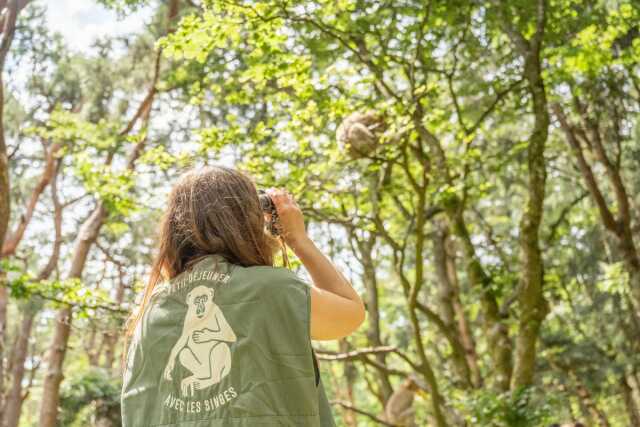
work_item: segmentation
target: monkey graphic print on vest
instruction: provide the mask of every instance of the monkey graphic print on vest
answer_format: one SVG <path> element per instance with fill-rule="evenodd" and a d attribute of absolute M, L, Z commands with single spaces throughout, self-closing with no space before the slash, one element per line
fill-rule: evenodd
<path fill-rule="evenodd" d="M 156 286 L 145 311 L 135 330 L 126 356 L 121 397 L 122 427 L 182 426 L 186 427 L 277 426 L 335 427 L 330 408 L 310 341 L 310 285 L 285 268 L 264 266 L 244 267 L 228 263 L 221 255 L 209 255 L 201 259 L 190 269 L 170 280 Z"/>
<path fill-rule="evenodd" d="M 184 321 L 182 334 L 171 352 L 169 360 L 164 371 L 164 377 L 167 381 L 172 379 L 171 374 L 175 364 L 175 360 L 179 359 L 180 363 L 191 372 L 191 375 L 183 379 L 181 383 L 181 391 L 184 396 L 193 396 L 195 390 L 203 389 L 219 382 L 221 378 L 228 373 L 231 367 L 230 350 L 228 344 L 236 341 L 236 337 L 220 309 L 214 302 L 213 298 L 215 293 L 214 289 L 200 284 L 188 293 L 186 299 L 187 311 Z"/>

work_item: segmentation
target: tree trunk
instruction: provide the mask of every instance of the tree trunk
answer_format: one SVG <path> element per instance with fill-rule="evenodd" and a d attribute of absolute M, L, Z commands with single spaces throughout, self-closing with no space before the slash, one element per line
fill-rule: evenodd
<path fill-rule="evenodd" d="M 512 371 L 512 363 L 511 358 L 512 346 L 508 329 L 500 313 L 495 292 L 492 288 L 492 278 L 487 274 L 479 260 L 464 217 L 464 204 L 462 199 L 454 194 L 448 198 L 444 206 L 452 233 L 460 240 L 465 262 L 465 269 L 471 285 L 481 291 L 481 304 L 484 317 L 483 324 L 483 329 L 488 342 L 488 346 L 493 364 L 492 370 L 495 374 L 495 383 L 497 388 L 504 391 L 508 390 Z M 447 183 L 453 186 L 453 180 L 449 171 L 449 167 L 446 156 L 440 142 L 423 124 L 424 112 L 421 103 L 416 103 L 413 118 L 415 126 L 421 141 L 428 146 L 442 176 Z M 428 163 L 428 159 L 423 156 L 422 161 Z M 425 171 L 429 170 L 425 165 Z"/>
<path fill-rule="evenodd" d="M 10 186 L 7 148 L 4 133 L 4 88 L 2 76 L 5 56 L 8 51 L 12 41 L 15 28 L 15 21 L 16 17 L 15 10 L 11 5 L 15 5 L 15 0 L 9 3 L 8 11 L 5 15 L 3 32 L 0 35 L 1 39 L 0 48 L 0 244 L 4 244 L 5 238 L 9 224 L 10 212 Z"/>
<path fill-rule="evenodd" d="M 58 311 L 54 328 L 54 335 L 47 354 L 47 368 L 43 383 L 43 391 L 40 409 L 39 422 L 39 427 L 56 427 L 59 401 L 59 387 L 63 377 L 63 364 L 71 328 L 72 314 L 72 308 L 67 306 Z M 91 246 L 97 237 L 106 215 L 106 210 L 100 200 L 96 207 L 80 228 L 74 247 L 72 263 L 68 278 L 81 278 Z"/>
<path fill-rule="evenodd" d="M 549 310 L 548 304 L 543 295 L 544 267 L 540 247 L 539 231 L 542 220 L 545 194 L 546 170 L 544 155 L 546 142 L 548 138 L 549 114 L 545 88 L 541 72 L 540 54 L 546 19 L 546 0 L 538 0 L 536 7 L 536 31 L 529 42 L 514 35 L 516 43 L 524 60 L 524 77 L 528 83 L 533 102 L 534 126 L 528 142 L 527 152 L 528 180 L 528 195 L 525 209 L 520 222 L 520 249 L 522 273 L 518 287 L 518 297 L 520 312 L 516 345 L 513 376 L 511 380 L 511 388 L 515 389 L 531 385 L 533 381 L 538 337 L 541 325 Z"/>
<path fill-rule="evenodd" d="M 104 367 L 108 370 L 112 371 L 115 358 L 115 350 L 118 339 L 119 328 L 114 330 L 106 331 L 103 336 L 103 339 L 105 351 Z M 125 283 L 123 279 L 124 273 L 122 267 L 119 270 L 119 284 L 116 291 L 115 300 L 116 306 L 120 307 L 124 299 Z"/>
<path fill-rule="evenodd" d="M 598 131 L 592 124 L 591 139 L 587 136 L 587 131 L 570 124 L 560 105 L 554 104 L 554 111 L 564 133 L 568 144 L 575 157 L 588 190 L 598 210 L 603 227 L 615 238 L 617 251 L 620 255 L 629 274 L 629 282 L 634 308 L 631 314 L 635 317 L 636 322 L 640 322 L 640 258 L 631 228 L 631 218 L 629 197 L 619 172 L 611 163 L 604 152 Z M 590 164 L 585 157 L 581 142 L 576 135 L 580 135 L 582 140 L 593 146 L 599 147 L 597 150 L 599 161 L 604 164 L 616 197 L 618 211 L 617 215 L 610 209 Z M 587 115 L 583 110 L 582 114 Z"/>
<path fill-rule="evenodd" d="M 353 363 L 353 362 L 346 360 L 343 364 L 342 369 L 343 367 L 344 378 L 346 382 L 346 389 L 343 391 L 345 400 L 347 400 L 353 407 L 357 406 L 354 397 L 354 386 L 357 376 L 357 370 Z M 357 427 L 357 421 L 353 411 L 345 411 L 344 416 L 345 425 L 352 427 Z M 347 353 L 352 349 L 349 343 L 345 338 L 338 341 L 340 353 Z"/>
<path fill-rule="evenodd" d="M 3 285 L 6 279 L 6 275 L 4 271 L 0 271 L 0 420 L 4 419 L 4 414 L 3 410 L 5 403 L 2 399 L 5 393 L 4 385 L 5 379 L 4 355 L 5 345 L 6 319 L 8 299 L 7 287 Z"/>
<path fill-rule="evenodd" d="M 28 346 L 34 319 L 37 313 L 37 309 L 33 308 L 25 309 L 20 329 L 15 346 L 13 354 L 11 388 L 8 393 L 5 406 L 4 427 L 18 427 L 21 413 L 22 403 L 22 382 L 24 377 L 25 367 L 25 362 L 28 352 Z"/>
<path fill-rule="evenodd" d="M 471 371 L 472 381 L 474 387 L 478 387 L 482 386 L 482 378 L 478 363 L 478 356 L 476 350 L 475 342 L 467 316 L 460 299 L 460 287 L 456 269 L 455 256 L 455 249 L 452 241 L 448 236 L 445 243 L 447 272 L 451 286 L 454 291 L 453 304 L 458 322 L 458 327 L 460 339 L 463 346 L 469 367 Z"/>
<path fill-rule="evenodd" d="M 2 28 L 2 41 L 0 45 L 0 164 L 0 249 L 4 243 L 9 223 L 11 210 L 10 205 L 10 185 L 9 170 L 7 150 L 4 134 L 4 88 L 2 76 L 5 56 L 8 51 L 13 38 L 16 16 L 11 6 L 13 4 L 15 7 L 15 0 L 9 3 L 8 13 L 5 16 Z M 0 269 L 0 421 L 3 417 L 2 408 L 5 406 L 1 396 L 4 396 L 5 372 L 4 359 L 6 335 L 6 319 L 8 300 L 8 293 L 7 288 L 4 284 L 6 280 L 6 273 Z"/>
<path fill-rule="evenodd" d="M 633 392 L 632 388 L 628 382 L 626 376 L 622 375 L 620 380 L 620 384 L 622 391 L 625 404 L 630 423 L 630 427 L 640 427 L 640 411 L 633 396 Z"/>
<path fill-rule="evenodd" d="M 467 276 L 471 285 L 478 288 L 482 291 L 481 303 L 484 316 L 483 329 L 493 364 L 494 379 L 496 387 L 500 390 L 504 391 L 508 390 L 513 371 L 512 360 L 512 345 L 508 329 L 501 315 L 495 294 L 492 288 L 492 278 L 486 273 L 479 260 L 469 234 L 466 223 L 458 205 L 461 201 L 457 200 L 448 210 L 449 221 L 452 232 L 459 240 L 464 258 Z"/>
<path fill-rule="evenodd" d="M 434 260 L 434 264 L 439 286 L 439 307 L 440 315 L 452 339 L 449 340 L 452 347 L 452 357 L 454 366 L 463 387 L 468 388 L 472 388 L 471 372 L 465 350 L 460 339 L 458 325 L 454 303 L 456 296 L 456 292 L 450 281 L 448 271 L 446 247 L 447 231 L 447 226 L 441 223 L 435 222 L 435 230 L 433 234 Z"/>
<path fill-rule="evenodd" d="M 380 333 L 379 307 L 378 296 L 378 287 L 374 264 L 372 256 L 373 242 L 365 242 L 359 245 L 362 259 L 363 269 L 363 280 L 366 288 L 367 302 L 366 306 L 368 314 L 368 320 L 369 328 L 367 332 L 367 336 L 370 346 L 375 347 L 383 346 Z M 380 383 L 380 390 L 383 400 L 382 405 L 390 397 L 393 390 L 387 373 L 377 368 L 376 370 Z M 386 354 L 380 353 L 375 355 L 376 361 L 380 364 L 386 366 Z"/>
<path fill-rule="evenodd" d="M 23 310 L 23 318 L 20 332 L 17 336 L 17 340 L 12 352 L 12 387 L 9 392 L 6 407 L 6 427 L 17 427 L 20 419 L 22 404 L 24 400 L 22 392 L 22 384 L 24 376 L 24 366 L 26 358 L 28 354 L 28 344 L 34 319 L 43 304 L 42 300 L 38 298 L 37 300 L 32 299 L 28 304 L 27 309 Z M 62 161 L 57 160 L 51 181 L 51 195 L 54 206 L 54 222 L 55 238 L 52 253 L 46 265 L 43 267 L 38 276 L 38 280 L 46 280 L 53 272 L 57 266 L 59 258 L 62 241 L 62 206 L 58 198 L 57 191 L 57 174 Z"/>
<path fill-rule="evenodd" d="M 543 295 L 544 267 L 539 244 L 539 230 L 542 218 L 545 189 L 546 173 L 544 151 L 548 133 L 549 117 L 547 109 L 545 90 L 540 74 L 539 59 L 536 58 L 530 78 L 530 86 L 534 101 L 535 122 L 534 130 L 529 142 L 528 155 L 529 183 L 529 195 L 525 212 L 520 222 L 521 238 L 520 246 L 523 272 L 520 279 L 518 296 L 521 312 L 519 322 L 519 330 L 516 343 L 512 388 L 530 385 L 533 380 L 536 352 L 536 346 L 541 325 L 549 310 L 548 304 Z"/>
<path fill-rule="evenodd" d="M 7 56 L 13 40 L 16 27 L 16 19 L 22 8 L 26 6 L 29 0 L 8 0 L 5 5 L 5 10 L 0 21 L 0 249 L 3 246 L 8 229 L 11 211 L 9 166 L 4 129 L 4 86 L 2 77 Z M 5 368 L 4 364 L 5 354 L 6 328 L 8 297 L 8 292 L 4 283 L 6 279 L 5 271 L 0 270 L 0 399 L 5 396 Z M 3 419 L 4 402 L 0 400 L 0 420 Z"/>
<path fill-rule="evenodd" d="M 95 326 L 92 326 L 89 332 L 89 338 L 87 341 L 85 337 L 86 346 L 85 347 L 90 366 L 94 367 L 98 367 L 102 348 L 102 343 L 105 342 L 101 340 L 101 345 L 99 346 L 96 345 L 97 332 Z"/>

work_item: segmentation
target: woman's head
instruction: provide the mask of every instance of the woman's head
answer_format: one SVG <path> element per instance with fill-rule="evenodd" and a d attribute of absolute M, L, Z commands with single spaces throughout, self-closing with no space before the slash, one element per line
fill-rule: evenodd
<path fill-rule="evenodd" d="M 235 169 L 218 166 L 208 166 L 190 170 L 181 175 L 169 194 L 167 205 L 159 226 L 158 245 L 149 280 L 145 289 L 142 302 L 135 315 L 130 318 L 127 327 L 127 336 L 131 336 L 139 318 L 142 314 L 155 286 L 161 279 L 169 280 L 187 269 L 203 256 L 214 254 L 219 254 L 232 263 L 244 266 L 273 265 L 274 250 L 278 247 L 277 240 L 265 232 L 265 221 L 255 185 L 247 175 Z"/>
<path fill-rule="evenodd" d="M 244 266 L 261 265 L 273 265 L 273 242 L 269 235 L 265 233 L 265 222 L 254 183 L 247 175 L 234 169 L 217 166 L 209 166 L 190 170 L 180 176 L 170 193 L 167 207 L 161 221 L 158 251 L 155 265 L 164 269 L 163 274 L 167 280 L 186 270 L 192 262 L 203 256 L 211 254 L 221 254 L 230 262 Z"/>

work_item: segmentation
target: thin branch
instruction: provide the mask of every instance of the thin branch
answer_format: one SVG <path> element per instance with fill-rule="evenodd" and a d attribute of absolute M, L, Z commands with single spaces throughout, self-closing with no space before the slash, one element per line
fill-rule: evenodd
<path fill-rule="evenodd" d="M 395 427 L 399 427 L 398 425 L 390 423 L 372 414 L 361 409 L 359 409 L 347 402 L 342 400 L 332 400 L 328 402 L 334 405 L 338 405 L 346 409 L 357 413 L 365 416 L 376 422 L 386 426 Z"/>
<path fill-rule="evenodd" d="M 370 354 L 375 354 L 395 352 L 398 348 L 391 346 L 383 346 L 381 347 L 373 347 L 365 348 L 344 353 L 338 353 L 329 351 L 321 350 L 314 350 L 319 357 L 319 359 L 335 361 L 338 360 L 345 360 L 343 361 L 358 359 L 362 356 Z"/>
<path fill-rule="evenodd" d="M 493 112 L 495 108 L 502 100 L 507 95 L 521 84 L 525 80 L 521 78 L 508 86 L 504 91 L 498 92 L 496 96 L 491 105 L 487 108 L 473 125 L 466 131 L 468 135 L 474 133 L 482 124 L 487 117 Z"/>
<path fill-rule="evenodd" d="M 124 268 L 127 264 L 125 261 L 121 261 L 114 258 L 112 254 L 96 240 L 96 246 L 105 256 L 107 260 L 108 260 L 120 268 Z"/>
<path fill-rule="evenodd" d="M 566 220 L 566 216 L 570 213 L 572 209 L 580 203 L 583 199 L 587 197 L 589 193 L 585 191 L 583 192 L 569 204 L 563 208 L 558 217 L 556 221 L 550 225 L 550 229 L 549 234 L 546 240 L 548 245 L 552 244 L 556 238 L 557 232 L 561 224 Z"/>
<path fill-rule="evenodd" d="M 54 234 L 55 234 L 52 253 L 46 265 L 42 269 L 37 276 L 38 280 L 46 280 L 57 267 L 62 243 L 62 215 L 63 207 L 60 202 L 58 195 L 57 182 L 59 170 L 62 163 L 62 159 L 58 159 L 50 187 L 51 191 L 51 196 L 54 207 Z"/>

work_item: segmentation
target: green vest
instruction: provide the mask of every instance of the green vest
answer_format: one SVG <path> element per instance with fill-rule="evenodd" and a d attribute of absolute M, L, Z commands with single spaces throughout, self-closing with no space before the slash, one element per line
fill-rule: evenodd
<path fill-rule="evenodd" d="M 310 341 L 310 285 L 285 268 L 264 266 L 244 267 L 228 263 L 221 255 L 210 255 L 197 262 L 193 267 L 169 281 L 157 285 L 131 340 L 124 371 L 121 399 L 122 427 L 179 426 L 183 427 L 280 426 L 335 427 Z"/>

